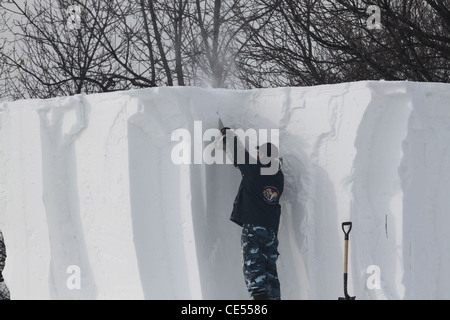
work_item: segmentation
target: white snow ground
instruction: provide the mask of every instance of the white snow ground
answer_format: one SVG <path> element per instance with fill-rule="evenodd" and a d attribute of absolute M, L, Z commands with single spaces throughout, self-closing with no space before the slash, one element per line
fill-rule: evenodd
<path fill-rule="evenodd" d="M 325 86 L 247 90 L 204 89 L 188 87 L 152 89 L 0 103 L 0 227 L 4 234 L 8 255 L 4 275 L 13 299 L 248 299 L 241 270 L 240 228 L 228 219 L 240 179 L 239 173 L 232 165 L 208 164 L 176 165 L 170 156 L 176 143 L 170 135 L 178 128 L 188 129 L 194 142 L 194 121 L 202 121 L 202 131 L 217 127 L 217 110 L 227 126 L 246 129 L 279 129 L 286 185 L 283 196 L 278 267 L 283 299 L 336 299 L 343 294 L 342 280 L 344 236 L 340 223 L 351 220 L 349 263 L 349 293 L 360 299 L 450 299 L 450 84 L 370 81 Z"/>

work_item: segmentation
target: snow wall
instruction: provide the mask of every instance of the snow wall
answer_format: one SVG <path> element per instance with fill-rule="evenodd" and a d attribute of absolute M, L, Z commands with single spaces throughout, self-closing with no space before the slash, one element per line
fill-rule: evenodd
<path fill-rule="evenodd" d="M 184 128 L 191 132 L 193 141 L 208 129 L 217 127 L 219 112 L 225 125 L 235 128 L 262 130 L 278 129 L 286 183 L 283 196 L 278 267 L 283 299 L 336 299 L 343 294 L 344 235 L 340 225 L 345 221 L 353 221 L 349 247 L 349 293 L 360 299 L 450 299 L 450 84 L 398 82 L 357 82 L 325 86 L 247 90 L 204 89 L 190 87 L 146 89 L 105 94 L 81 95 L 44 100 L 27 100 L 0 103 L 0 228 L 4 233 L 8 256 L 4 275 L 13 299 L 248 299 L 241 268 L 240 228 L 228 220 L 241 175 L 231 164 L 175 164 L 171 157 L 173 148 L 179 143 L 170 138 L 176 129 Z M 203 148 L 212 143 L 204 140 Z"/>

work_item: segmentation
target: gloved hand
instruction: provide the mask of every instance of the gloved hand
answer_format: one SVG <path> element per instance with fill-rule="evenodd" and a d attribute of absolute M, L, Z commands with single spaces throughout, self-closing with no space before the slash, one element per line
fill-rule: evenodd
<path fill-rule="evenodd" d="M 226 130 L 231 128 L 227 127 L 222 127 L 224 128 L 220 129 L 221 134 L 220 137 L 217 138 L 216 141 L 215 145 L 217 149 L 220 149 L 224 151 L 226 150 Z"/>
<path fill-rule="evenodd" d="M 216 140 L 216 146 L 218 149 L 222 149 L 223 151 L 227 153 L 227 155 L 231 160 L 234 156 L 233 155 L 227 147 L 226 135 L 226 131 L 229 129 L 232 129 L 229 127 L 222 127 L 224 128 L 220 129 L 221 133 L 221 138 Z M 234 164 L 235 167 L 237 167 L 237 164 Z M 234 135 L 231 136 L 234 137 Z"/>
<path fill-rule="evenodd" d="M 226 130 L 231 129 L 229 127 L 225 127 L 220 130 L 222 135 L 225 136 L 226 134 Z"/>

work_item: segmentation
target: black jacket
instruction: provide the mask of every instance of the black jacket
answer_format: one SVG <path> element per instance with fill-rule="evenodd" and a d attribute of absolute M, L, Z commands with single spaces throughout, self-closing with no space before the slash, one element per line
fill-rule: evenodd
<path fill-rule="evenodd" d="M 234 155 L 234 163 L 239 169 L 242 175 L 242 180 L 234 202 L 233 209 L 230 219 L 234 222 L 241 226 L 244 224 L 250 224 L 267 227 L 277 232 L 278 230 L 281 212 L 281 207 L 279 203 L 284 187 L 284 176 L 280 166 L 277 173 L 273 175 L 261 175 L 261 167 L 270 167 L 270 164 L 266 165 L 261 164 L 259 161 L 255 164 L 251 164 L 249 153 L 245 149 L 245 163 L 239 164 L 237 161 L 236 153 Z M 235 140 L 235 151 L 236 151 L 236 139 Z"/>

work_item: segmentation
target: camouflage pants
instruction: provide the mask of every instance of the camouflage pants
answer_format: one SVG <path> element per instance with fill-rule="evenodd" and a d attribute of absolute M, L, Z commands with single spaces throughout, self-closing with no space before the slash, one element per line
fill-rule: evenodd
<path fill-rule="evenodd" d="M 9 300 L 10 298 L 10 294 L 9 290 L 4 281 L 2 274 L 3 270 L 5 266 L 6 254 L 6 247 L 4 241 L 3 235 L 0 229 L 0 300 Z"/>
<path fill-rule="evenodd" d="M 264 227 L 244 224 L 241 239 L 241 244 L 243 259 L 243 271 L 248 291 L 251 296 L 255 294 L 266 292 L 268 299 L 276 300 L 280 300 L 280 285 L 277 273 L 276 262 L 279 254 L 277 250 L 278 244 L 277 233 Z"/>
<path fill-rule="evenodd" d="M 5 282 L 0 282 L 0 300 L 10 300 L 10 293 L 8 288 Z"/>

